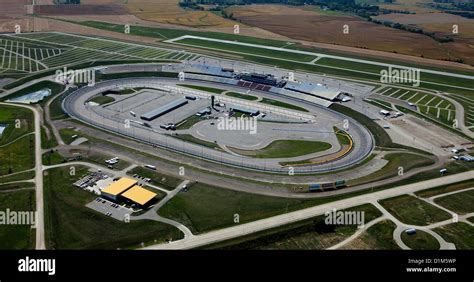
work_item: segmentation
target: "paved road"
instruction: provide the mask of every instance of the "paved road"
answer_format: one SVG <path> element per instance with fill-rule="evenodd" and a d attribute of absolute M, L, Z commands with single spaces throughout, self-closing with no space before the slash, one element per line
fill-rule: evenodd
<path fill-rule="evenodd" d="M 47 123 L 50 124 L 53 132 L 52 132 L 59 145 L 65 145 L 65 144 L 60 135 L 57 129 L 53 124 L 51 119 L 50 108 L 51 103 L 65 92 L 68 88 L 67 87 L 64 91 L 49 99 L 44 108 L 45 112 L 45 116 L 44 114 Z"/>
<path fill-rule="evenodd" d="M 301 210 L 272 217 L 207 233 L 167 244 L 160 244 L 149 246 L 143 249 L 190 249 L 239 237 L 252 234 L 261 231 L 303 220 L 320 215 L 335 208 L 340 210 L 375 201 L 418 191 L 438 186 L 468 180 L 474 178 L 474 171 L 469 171 L 459 174 L 446 176 L 440 179 L 434 179 L 420 182 L 399 187 L 362 195 L 321 205 Z"/>
<path fill-rule="evenodd" d="M 41 118 L 40 113 L 36 107 L 24 105 L 16 104 L 4 103 L 0 102 L 0 105 L 5 105 L 19 107 L 28 109 L 33 111 L 34 115 L 35 149 L 35 179 L 36 191 L 35 195 L 36 203 L 36 209 L 38 217 L 36 221 L 36 249 L 41 250 L 46 249 L 45 241 L 44 220 L 44 211 L 43 188 L 42 156 L 41 131 Z"/>
<path fill-rule="evenodd" d="M 474 187 L 471 188 L 468 188 L 460 190 L 458 190 L 446 193 L 439 195 L 437 195 L 427 198 L 429 201 L 434 201 L 435 199 L 443 197 L 448 196 L 459 193 L 470 191 L 474 189 Z"/>
<path fill-rule="evenodd" d="M 173 190 L 164 197 L 159 203 L 154 206 L 144 214 L 137 216 L 133 216 L 129 218 L 132 220 L 139 220 L 148 219 L 172 225 L 182 231 L 186 239 L 194 236 L 190 230 L 184 225 L 180 223 L 173 220 L 169 219 L 163 217 L 158 214 L 158 210 L 175 196 L 181 191 L 183 186 L 188 184 L 191 181 L 186 180 L 181 183 Z"/>
<path fill-rule="evenodd" d="M 388 218 L 384 215 L 381 216 L 369 222 L 362 227 L 360 228 L 353 234 L 349 237 L 339 243 L 328 248 L 328 250 L 334 250 L 339 249 L 360 236 L 362 234 L 371 227 L 380 222 L 387 219 Z"/>
<path fill-rule="evenodd" d="M 383 206 L 378 203 L 378 201 L 372 200 L 370 203 L 376 207 L 382 212 L 384 216 L 396 224 L 396 228 L 393 233 L 393 238 L 399 247 L 406 250 L 410 248 L 402 241 L 401 234 L 406 230 L 410 228 L 414 228 L 425 232 L 431 235 L 436 239 L 437 239 L 440 245 L 440 249 L 444 250 L 445 249 L 455 249 L 455 245 L 451 243 L 447 242 L 438 234 L 431 230 L 430 226 L 419 226 L 406 224 L 400 221 L 394 216 L 386 210 Z M 451 219 L 448 223 L 452 223 Z"/>
<path fill-rule="evenodd" d="M 456 112 L 456 119 L 458 122 L 458 127 L 463 133 L 471 138 L 474 138 L 474 132 L 472 131 L 466 126 L 465 121 L 465 110 L 463 106 L 456 100 L 450 97 L 449 95 L 438 92 L 437 92 L 439 97 L 440 96 L 452 103 L 454 105 Z"/>

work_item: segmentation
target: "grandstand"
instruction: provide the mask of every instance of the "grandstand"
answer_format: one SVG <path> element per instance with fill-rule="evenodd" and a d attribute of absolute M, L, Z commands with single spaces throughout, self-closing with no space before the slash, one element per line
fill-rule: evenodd
<path fill-rule="evenodd" d="M 285 86 L 284 89 L 309 95 L 318 97 L 319 98 L 330 101 L 334 101 L 341 93 L 338 89 L 331 87 L 318 83 L 317 84 L 301 82 L 288 81 Z"/>
<path fill-rule="evenodd" d="M 207 81 L 225 84 L 236 85 L 238 84 L 238 81 L 232 78 L 226 78 L 222 77 L 214 76 L 199 74 L 191 74 L 187 73 L 186 76 L 189 79 L 199 80 L 203 81 Z"/>
<path fill-rule="evenodd" d="M 218 77 L 229 78 L 233 78 L 234 76 L 234 70 L 232 69 L 222 68 L 215 66 L 211 66 L 200 64 L 190 64 L 192 65 L 188 65 L 186 69 L 186 73 L 193 74 L 204 74 Z"/>
<path fill-rule="evenodd" d="M 241 80 L 265 85 L 276 86 L 278 83 L 278 81 L 273 75 L 267 74 L 250 73 L 248 74 L 245 73 L 240 75 L 236 76 L 237 79 L 241 79 Z"/>
<path fill-rule="evenodd" d="M 246 73 L 238 73 L 232 69 L 226 69 L 215 66 L 209 66 L 202 64 L 187 64 L 183 67 L 186 74 L 186 78 L 217 83 L 233 85 L 258 91 L 280 94 L 292 98 L 302 100 L 327 107 L 341 95 L 339 89 L 318 83 L 313 83 L 279 80 L 270 74 Z M 163 71 L 177 72 L 174 66 L 164 66 Z"/>

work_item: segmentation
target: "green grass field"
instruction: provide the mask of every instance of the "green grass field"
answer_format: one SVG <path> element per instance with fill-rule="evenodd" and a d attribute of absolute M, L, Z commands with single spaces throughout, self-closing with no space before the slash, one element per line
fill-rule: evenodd
<path fill-rule="evenodd" d="M 458 214 L 465 214 L 474 212 L 474 189 L 469 191 L 461 192 L 454 194 L 434 199 L 435 203 L 440 205 Z"/>
<path fill-rule="evenodd" d="M 44 126 L 41 127 L 41 143 L 42 149 L 50 149 L 55 147 L 58 146 L 57 140 L 56 139 L 53 133 L 51 125 L 47 123 L 45 123 Z M 46 131 L 47 129 L 49 132 L 49 136 Z"/>
<path fill-rule="evenodd" d="M 184 120 L 177 123 L 177 125 L 176 129 L 179 130 L 183 130 L 191 128 L 192 126 L 200 121 L 204 120 L 204 118 L 196 116 L 197 115 L 192 115 Z"/>
<path fill-rule="evenodd" d="M 316 141 L 294 140 L 277 140 L 272 142 L 264 148 L 257 150 L 244 150 L 231 147 L 228 147 L 229 149 L 238 154 L 258 158 L 285 158 L 301 156 L 324 151 L 329 150 L 332 146 L 331 144 L 324 142 Z"/>
<path fill-rule="evenodd" d="M 54 165 L 67 162 L 66 161 L 66 158 L 65 158 L 57 152 L 56 151 L 52 152 L 53 151 L 47 151 L 49 152 L 45 152 L 42 156 L 42 161 L 43 165 Z"/>
<path fill-rule="evenodd" d="M 101 166 L 107 166 L 105 161 L 115 157 L 107 153 L 105 153 L 89 150 L 82 150 L 74 149 L 69 151 L 69 155 L 65 156 L 61 155 L 56 151 L 53 152 L 49 151 L 44 153 L 42 157 L 43 163 L 45 165 L 53 165 L 67 162 L 69 158 L 77 157 L 81 157 L 81 160 L 87 162 L 94 163 Z M 120 160 L 117 164 L 113 166 L 114 169 L 121 170 L 126 168 L 131 165 L 128 161 Z"/>
<path fill-rule="evenodd" d="M 372 226 L 368 229 L 359 237 L 350 242 L 346 245 L 341 248 L 344 249 L 351 249 L 374 250 L 399 250 L 400 248 L 393 239 L 393 233 L 397 225 L 390 221 L 386 220 L 378 223 Z"/>
<path fill-rule="evenodd" d="M 416 250 L 439 250 L 440 246 L 439 242 L 431 235 L 423 231 L 417 229 L 416 234 L 414 234 L 410 235 L 405 232 L 402 232 L 401 237 L 402 241 L 411 249 Z"/>
<path fill-rule="evenodd" d="M 192 135 L 188 134 L 180 134 L 178 135 L 173 135 L 172 137 L 183 141 L 192 143 L 206 147 L 213 149 L 219 150 L 223 150 L 215 143 L 207 141 L 197 138 Z"/>
<path fill-rule="evenodd" d="M 2 105 L 0 108 L 0 124 L 7 125 L 0 138 L 0 146 L 7 144 L 28 133 L 33 132 L 34 124 L 33 125 L 34 118 L 33 113 L 31 110 L 19 107 L 11 106 L 6 106 Z"/>
<path fill-rule="evenodd" d="M 176 38 L 185 35 L 207 36 L 208 37 L 227 40 L 237 40 L 244 42 L 258 44 L 263 44 L 269 46 L 282 47 L 288 43 L 282 41 L 251 37 L 247 36 L 230 34 L 225 33 L 196 31 L 179 29 L 173 29 L 138 26 L 131 26 L 130 33 L 132 34 L 156 38 L 160 40 Z M 91 27 L 113 31 L 123 33 L 124 26 L 117 24 L 95 21 L 82 21 L 76 23 Z"/>
<path fill-rule="evenodd" d="M 321 250 L 332 246 L 342 241 L 357 231 L 357 225 L 329 225 L 325 223 L 325 214 L 306 220 L 260 232 L 250 235 L 219 243 L 204 247 L 206 249 L 221 249 L 244 250 Z M 364 212 L 364 216 L 365 224 L 376 218 L 381 216 L 381 212 L 372 205 L 366 204 L 344 210 L 349 212 L 353 211 L 358 212 Z"/>
<path fill-rule="evenodd" d="M 33 168 L 34 166 L 34 135 L 28 135 L 10 144 L 5 146 L 0 147 L 0 160 L 2 160 L 0 163 L 0 176 L 1 176 Z"/>
<path fill-rule="evenodd" d="M 456 247 L 456 249 L 461 250 L 474 250 L 474 227 L 467 224 L 463 222 L 457 222 L 459 223 L 454 223 L 436 228 L 433 230 L 445 239 L 446 241 L 454 243 Z"/>
<path fill-rule="evenodd" d="M 337 128 L 338 127 L 333 127 L 334 130 L 339 143 L 342 146 L 346 145 L 350 145 L 351 141 L 350 135 L 346 132 Z"/>
<path fill-rule="evenodd" d="M 300 199 L 290 199 L 264 196 L 239 192 L 207 185 L 202 183 L 190 185 L 189 192 L 181 192 L 159 210 L 159 214 L 163 216 L 180 222 L 188 227 L 194 233 L 201 233 L 217 229 L 231 226 L 237 224 L 234 221 L 236 214 L 239 216 L 239 222 L 244 223 L 298 209 L 311 204 L 311 201 Z"/>
<path fill-rule="evenodd" d="M 12 225 L 0 224 L 0 249 L 5 250 L 19 250 L 34 249 L 35 245 L 35 229 L 32 229 L 30 225 Z M 33 189 L 4 193 L 0 193 L 0 206 L 2 211 L 5 212 L 8 208 L 10 211 L 25 212 L 35 211 L 36 202 L 35 201 L 35 193 Z M 31 185 L 19 185 L 21 186 L 18 188 L 31 187 Z M 0 189 L 3 190 L 3 189 L 0 185 Z"/>
<path fill-rule="evenodd" d="M 263 48 L 233 44 L 231 43 L 217 42 L 199 39 L 186 38 L 181 40 L 175 41 L 175 43 L 193 46 L 194 47 L 200 47 L 208 49 L 219 50 L 229 52 L 235 52 L 241 54 L 248 54 L 281 59 L 290 60 L 294 60 L 300 62 L 309 62 L 318 57 L 317 56 L 301 54 L 283 51 L 271 50 Z"/>
<path fill-rule="evenodd" d="M 383 168 L 372 173 L 368 175 L 355 179 L 350 180 L 349 183 L 352 185 L 366 183 L 371 181 L 384 179 L 398 175 L 400 166 L 402 168 L 404 173 L 416 168 L 422 167 L 434 164 L 436 162 L 431 158 L 417 154 L 405 153 L 389 153 L 382 158 L 388 161 L 388 162 Z"/>
<path fill-rule="evenodd" d="M 309 111 L 304 108 L 290 104 L 272 99 L 267 98 L 263 98 L 260 102 L 262 103 L 271 105 L 284 108 L 300 111 L 304 112 L 308 112 Z"/>
<path fill-rule="evenodd" d="M 177 240 L 183 237 L 179 230 L 171 226 L 149 220 L 126 223 L 114 220 L 84 206 L 97 197 L 93 194 L 73 187 L 72 183 L 88 171 L 82 167 L 76 167 L 76 176 L 70 176 L 68 167 L 46 171 L 45 176 L 44 190 L 45 194 L 45 221 L 46 243 L 48 249 L 110 249 L 139 247 L 142 242 L 149 243 L 162 242 L 169 239 Z"/>
<path fill-rule="evenodd" d="M 89 100 L 90 102 L 94 102 L 100 105 L 101 105 L 113 102 L 115 101 L 115 99 L 111 97 L 107 96 L 103 96 L 99 95 L 94 97 Z"/>
<path fill-rule="evenodd" d="M 0 191 L 13 190 L 28 188 L 34 188 L 35 186 L 35 184 L 30 182 L 17 182 L 19 183 L 14 183 L 0 184 Z"/>
<path fill-rule="evenodd" d="M 75 135 L 79 136 L 77 138 L 83 137 L 81 133 L 81 132 L 74 130 L 76 129 L 70 128 L 61 128 L 63 129 L 59 129 L 59 131 L 61 138 L 64 142 L 66 144 L 70 144 L 74 139 L 71 137 Z"/>
<path fill-rule="evenodd" d="M 224 89 L 220 89 L 216 88 L 203 86 L 186 84 L 178 84 L 176 85 L 180 86 L 197 90 L 208 92 L 216 94 L 220 94 L 225 91 Z"/>
<path fill-rule="evenodd" d="M 61 97 L 57 97 L 51 102 L 50 107 L 50 115 L 52 120 L 58 120 L 66 118 L 67 116 L 63 111 L 61 107 L 62 100 Z"/>
<path fill-rule="evenodd" d="M 28 180 L 34 178 L 35 174 L 35 172 L 33 171 L 27 171 L 25 172 L 21 172 L 17 174 L 2 176 L 4 177 L 0 177 L 0 184 L 3 183 L 14 182 L 12 181 Z"/>
<path fill-rule="evenodd" d="M 380 203 L 384 208 L 398 219 L 404 223 L 416 225 L 423 226 L 446 220 L 451 218 L 450 214 L 434 206 L 412 196 L 408 195 L 404 195 L 396 197 L 387 199 L 380 201 Z"/>
<path fill-rule="evenodd" d="M 253 101 L 258 100 L 258 97 L 252 95 L 239 93 L 235 92 L 226 92 L 225 94 L 226 96 L 230 96 L 236 98 L 248 100 Z"/>
<path fill-rule="evenodd" d="M 426 198 L 451 192 L 455 191 L 469 188 L 474 187 L 474 180 L 470 180 L 468 181 L 464 181 L 442 186 L 416 192 L 414 193 L 418 196 Z"/>

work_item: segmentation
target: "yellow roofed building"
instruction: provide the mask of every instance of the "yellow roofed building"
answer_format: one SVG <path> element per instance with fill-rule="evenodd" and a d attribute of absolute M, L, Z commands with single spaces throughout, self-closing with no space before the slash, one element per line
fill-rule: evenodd
<path fill-rule="evenodd" d="M 123 193 L 120 195 L 124 198 L 140 206 L 144 206 L 148 204 L 149 202 L 155 198 L 157 194 L 150 191 L 141 187 L 137 185 L 127 190 Z"/>
<path fill-rule="evenodd" d="M 137 184 L 137 181 L 129 178 L 121 178 L 102 190 L 101 194 L 103 197 L 113 201 L 117 201 L 117 196 L 118 196 L 124 192 L 131 188 Z"/>

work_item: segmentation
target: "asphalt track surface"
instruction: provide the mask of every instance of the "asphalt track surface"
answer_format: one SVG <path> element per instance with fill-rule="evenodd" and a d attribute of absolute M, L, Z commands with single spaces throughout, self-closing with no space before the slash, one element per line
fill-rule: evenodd
<path fill-rule="evenodd" d="M 102 116 L 85 102 L 91 97 L 108 89 L 124 86 L 145 87 L 152 85 L 175 84 L 178 80 L 163 78 L 129 78 L 117 80 L 111 80 L 98 83 L 91 87 L 83 87 L 73 92 L 64 99 L 62 105 L 64 111 L 74 118 L 100 129 L 112 132 L 164 148 L 168 150 L 227 165 L 259 171 L 282 173 L 288 174 L 289 168 L 270 166 L 266 159 L 258 159 L 233 155 L 226 152 L 220 152 L 213 149 L 187 142 L 179 142 L 174 138 L 160 133 L 160 129 L 152 129 L 133 123 L 130 128 L 125 128 L 123 120 L 115 120 L 109 116 Z M 373 138 L 370 132 L 356 121 L 339 113 L 318 105 L 305 103 L 305 107 L 313 113 L 323 112 L 340 121 L 349 120 L 350 134 L 354 142 L 354 147 L 346 156 L 322 164 L 294 167 L 294 173 L 326 172 L 331 170 L 349 167 L 358 163 L 370 155 L 375 145 Z M 289 102 L 281 96 L 275 95 L 278 100 Z M 222 84 L 209 84 L 223 88 Z"/>

